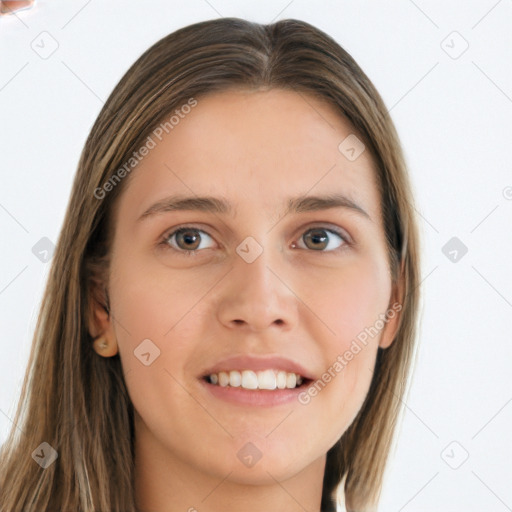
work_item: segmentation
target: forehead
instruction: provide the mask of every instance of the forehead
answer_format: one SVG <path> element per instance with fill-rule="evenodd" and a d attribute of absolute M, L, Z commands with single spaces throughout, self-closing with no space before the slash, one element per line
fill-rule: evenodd
<path fill-rule="evenodd" d="M 163 129 L 164 125 L 149 134 L 155 145 L 132 172 L 128 188 L 121 202 L 127 202 L 138 211 L 147 203 L 172 194 L 223 196 L 232 203 L 235 216 L 244 205 L 253 205 L 272 215 L 283 209 L 282 201 L 284 197 L 333 193 L 342 193 L 364 207 L 374 221 L 379 218 L 379 198 L 373 161 L 367 149 L 354 160 L 349 160 L 339 147 L 347 137 L 355 135 L 352 126 L 326 102 L 306 94 L 280 89 L 262 91 L 230 90 L 197 98 L 195 107 L 185 110 Z"/>

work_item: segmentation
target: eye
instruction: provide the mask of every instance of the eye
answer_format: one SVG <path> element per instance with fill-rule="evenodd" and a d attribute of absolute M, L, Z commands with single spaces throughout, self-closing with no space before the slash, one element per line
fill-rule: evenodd
<path fill-rule="evenodd" d="M 212 237 L 203 230 L 195 227 L 182 226 L 165 235 L 159 245 L 178 252 L 186 256 L 196 256 L 200 249 L 211 248 L 212 246 L 201 247 L 201 243 L 205 237 L 211 241 L 213 241 Z M 311 228 L 305 231 L 300 239 L 305 241 L 302 246 L 293 242 L 292 247 L 298 247 L 312 250 L 316 252 L 332 252 L 342 248 L 346 245 L 350 245 L 349 237 L 336 229 L 321 226 Z"/>
<path fill-rule="evenodd" d="M 203 249 L 206 247 L 200 247 L 201 241 L 205 237 L 211 240 L 213 239 L 204 231 L 200 229 L 192 227 L 181 227 L 165 235 L 161 243 L 162 245 L 166 245 L 177 251 L 181 252 L 186 255 L 194 255 L 199 249 Z"/>
<path fill-rule="evenodd" d="M 331 252 L 349 243 L 346 236 L 336 230 L 323 227 L 315 227 L 307 230 L 300 240 L 304 240 L 306 248 L 308 248 L 318 252 Z M 330 236 L 328 233 L 333 235 L 341 241 L 341 244 Z M 293 247 L 297 247 L 296 243 Z"/>

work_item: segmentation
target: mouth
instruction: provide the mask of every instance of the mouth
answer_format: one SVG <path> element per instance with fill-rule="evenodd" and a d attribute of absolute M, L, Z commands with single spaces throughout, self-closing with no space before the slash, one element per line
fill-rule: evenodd
<path fill-rule="evenodd" d="M 237 388 L 255 391 L 271 391 L 296 389 L 308 386 L 313 380 L 296 373 L 273 369 L 268 369 L 263 371 L 241 370 L 237 370 L 223 371 L 206 375 L 201 378 L 206 382 L 214 386 L 228 388 Z"/>
<path fill-rule="evenodd" d="M 217 362 L 214 366 L 205 368 L 199 376 L 199 380 L 209 397 L 240 406 L 274 406 L 293 403 L 305 389 L 313 382 L 315 374 L 293 359 L 283 357 L 277 354 L 264 356 L 258 355 L 240 354 Z"/>

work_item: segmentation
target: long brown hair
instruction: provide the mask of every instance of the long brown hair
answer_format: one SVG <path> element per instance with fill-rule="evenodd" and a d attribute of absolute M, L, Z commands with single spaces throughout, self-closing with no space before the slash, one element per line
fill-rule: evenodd
<path fill-rule="evenodd" d="M 330 37 L 306 22 L 289 19 L 265 25 L 234 18 L 224 18 L 189 25 L 163 38 L 142 54 L 117 84 L 92 127 L 80 159 L 60 236 L 56 247 L 34 335 L 32 347 L 13 426 L 0 453 L 1 512 L 71 511 L 76 512 L 136 512 L 133 487 L 134 451 L 133 407 L 127 392 L 119 356 L 103 358 L 94 353 L 88 327 L 92 292 L 108 284 L 109 258 L 114 206 L 129 177 L 112 186 L 100 200 L 97 191 L 124 165 L 164 118 L 191 99 L 234 87 L 247 89 L 282 88 L 328 101 L 337 112 L 348 120 L 375 160 L 393 283 L 402 276 L 404 287 L 400 325 L 393 343 L 386 349 L 379 348 L 373 380 L 364 403 L 353 423 L 327 454 L 322 499 L 322 511 L 333 511 L 333 493 L 344 477 L 347 510 L 367 511 L 375 508 L 414 354 L 419 295 L 419 242 L 409 179 L 397 134 L 381 96 L 351 56 Z M 44 470 L 31 455 L 46 441 L 58 454 L 58 459 Z M 97 298 L 108 307 L 108 296 L 100 292 Z"/>

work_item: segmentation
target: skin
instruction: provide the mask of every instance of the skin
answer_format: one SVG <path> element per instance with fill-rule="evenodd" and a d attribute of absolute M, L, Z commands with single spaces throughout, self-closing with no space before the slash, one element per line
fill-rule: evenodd
<path fill-rule="evenodd" d="M 11 14 L 17 11 L 25 9 L 33 6 L 34 0 L 5 0 L 0 2 L 0 15 L 7 14 Z"/>
<path fill-rule="evenodd" d="M 111 316 L 96 304 L 90 330 L 96 335 L 102 333 L 110 343 L 103 356 L 120 355 L 128 390 L 136 411 L 136 498 L 140 511 L 178 512 L 196 510 L 200 512 L 280 510 L 284 512 L 319 511 L 326 452 L 338 440 L 357 414 L 369 389 L 378 346 L 385 348 L 391 344 L 398 326 L 398 313 L 306 406 L 298 402 L 268 408 L 233 405 L 210 396 L 199 383 L 200 373 L 226 356 L 277 354 L 298 361 L 318 378 L 346 351 L 359 333 L 369 327 L 401 297 L 401 287 L 392 286 L 373 160 L 366 150 L 352 163 L 338 149 L 338 144 L 354 130 L 329 105 L 304 94 L 274 89 L 265 91 L 227 91 L 198 99 L 198 105 L 138 164 L 121 195 L 116 214 L 109 288 Z M 136 221 L 151 204 L 175 194 L 223 196 L 235 207 L 235 215 L 192 211 L 170 211 Z M 371 219 L 345 207 L 283 215 L 289 197 L 333 193 L 344 193 L 364 209 Z M 235 252 L 238 245 L 249 235 L 265 250 L 250 264 Z M 148 337 L 161 351 L 150 367 L 143 365 L 133 352 Z M 262 457 L 251 469 L 243 465 L 236 454 L 248 441 L 260 450 Z M 157 245 L 183 223 L 198 229 L 196 243 L 173 237 Z M 326 243 L 306 241 L 310 229 L 323 227 Z M 350 236 L 351 246 L 330 230 L 337 227 Z M 198 249 L 197 256 L 185 255 L 187 247 Z"/>

